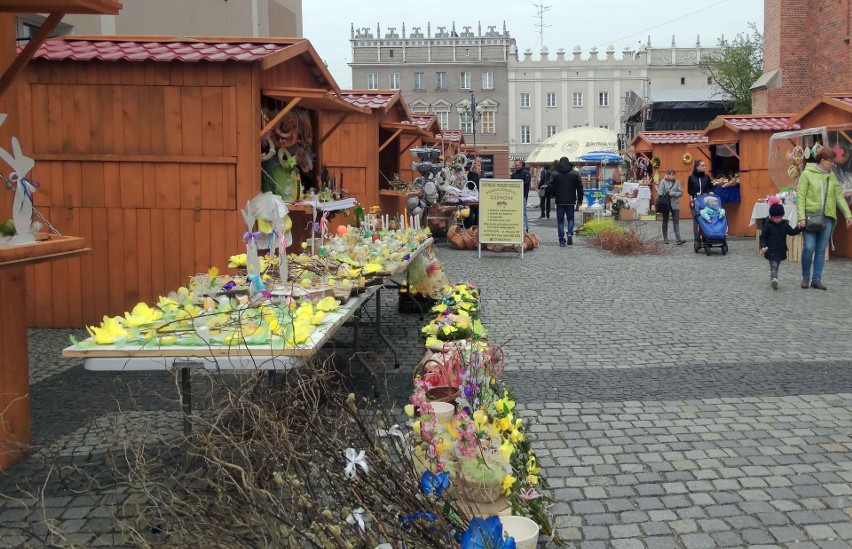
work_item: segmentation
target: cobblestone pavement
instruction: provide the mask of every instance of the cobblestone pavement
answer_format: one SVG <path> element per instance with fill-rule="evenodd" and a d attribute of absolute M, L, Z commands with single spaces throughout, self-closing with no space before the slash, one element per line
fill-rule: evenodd
<path fill-rule="evenodd" d="M 782 263 L 779 291 L 769 288 L 767 262 L 755 255 L 754 239 L 731 239 L 728 256 L 695 254 L 690 246 L 672 246 L 669 255 L 619 258 L 587 246 L 580 237 L 572 247 L 558 248 L 554 220 L 529 219 L 544 244 L 521 260 L 514 254 L 462 252 L 440 245 L 439 254 L 451 279 L 471 280 L 483 289 L 483 318 L 495 342 L 504 344 L 508 361 L 504 377 L 517 394 L 520 413 L 531 420 L 538 454 L 559 504 L 553 507 L 561 535 L 575 548 L 637 548 L 788 547 L 797 549 L 852 547 L 852 312 L 852 261 L 831 259 L 824 272 L 829 292 L 799 289 L 799 264 Z M 44 464 L 102 467 L 123 439 L 142 436 L 157 440 L 181 429 L 174 379 L 163 373 L 92 374 L 84 371 L 80 362 L 58 358 L 69 330 L 33 330 L 30 334 L 33 429 L 39 453 L 0 476 L 0 548 L 40 543 L 29 534 L 44 535 L 49 523 L 67 532 L 67 540 L 82 546 L 118 546 L 123 541 L 115 528 L 115 510 L 130 494 L 121 490 L 80 491 L 73 478 L 60 480 Z M 388 369 L 387 385 L 377 391 L 390 399 L 406 398 L 413 368 L 422 354 L 418 316 L 396 314 L 394 292 L 384 291 L 385 330 L 399 348 L 400 370 Z M 377 389 L 356 363 L 338 355 L 336 361 L 363 393 Z M 392 355 L 365 329 L 370 363 L 393 365 Z M 23 493 L 44 485 L 43 500 Z M 658 223 L 643 223 L 641 231 L 658 231 Z"/>

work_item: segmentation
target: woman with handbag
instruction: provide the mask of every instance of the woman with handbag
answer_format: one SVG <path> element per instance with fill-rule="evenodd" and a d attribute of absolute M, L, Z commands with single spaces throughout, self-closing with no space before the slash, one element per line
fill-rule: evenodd
<path fill-rule="evenodd" d="M 662 214 L 662 234 L 664 239 L 664 243 L 668 244 L 668 220 L 671 215 L 677 246 L 685 243 L 680 234 L 679 223 L 679 198 L 684 194 L 680 183 L 676 177 L 675 170 L 669 169 L 666 173 L 665 177 L 660 181 L 657 187 L 658 197 L 656 203 L 656 211 Z"/>
<path fill-rule="evenodd" d="M 847 229 L 852 228 L 852 214 L 843 194 L 836 175 L 831 171 L 835 164 L 837 155 L 833 149 L 823 146 L 815 156 L 816 163 L 807 164 L 798 180 L 797 199 L 798 226 L 804 229 L 801 263 L 802 267 L 802 279 L 801 286 L 804 290 L 810 287 L 823 290 L 828 290 L 822 282 L 822 273 L 825 260 L 825 251 L 832 232 L 837 220 L 837 207 L 843 212 Z M 811 264 L 814 270 L 811 275 Z"/>

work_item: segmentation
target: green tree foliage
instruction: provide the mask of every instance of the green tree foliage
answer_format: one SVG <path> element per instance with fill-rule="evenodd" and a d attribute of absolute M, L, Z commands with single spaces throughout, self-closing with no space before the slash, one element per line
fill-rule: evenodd
<path fill-rule="evenodd" d="M 733 40 L 725 41 L 720 44 L 723 49 L 719 55 L 704 57 L 698 64 L 704 73 L 711 77 L 720 90 L 728 96 L 733 114 L 750 114 L 752 110 L 752 98 L 750 88 L 763 72 L 763 36 L 752 23 L 751 27 L 751 34 L 738 34 Z"/>

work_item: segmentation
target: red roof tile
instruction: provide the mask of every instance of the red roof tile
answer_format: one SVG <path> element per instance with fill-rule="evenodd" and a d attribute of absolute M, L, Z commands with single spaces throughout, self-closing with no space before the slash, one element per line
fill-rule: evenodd
<path fill-rule="evenodd" d="M 422 129 L 426 129 L 436 120 L 435 115 L 431 114 L 425 114 L 421 113 L 417 114 L 413 113 L 412 112 L 411 117 L 412 122 L 417 125 Z"/>
<path fill-rule="evenodd" d="M 833 97 L 833 99 L 849 105 L 852 105 L 852 97 Z"/>
<path fill-rule="evenodd" d="M 354 105 L 361 107 L 367 107 L 373 109 L 380 109 L 385 108 L 398 96 L 397 92 L 387 91 L 389 92 L 377 92 L 371 93 L 347 91 L 343 90 L 341 96 L 344 100 Z"/>
<path fill-rule="evenodd" d="M 654 144 L 686 144 L 707 142 L 708 138 L 702 135 L 700 131 L 686 131 L 682 132 L 641 132 L 639 135 L 649 143 Z"/>
<path fill-rule="evenodd" d="M 204 39 L 177 39 L 173 41 L 143 41 L 112 39 L 96 40 L 78 40 L 71 38 L 59 38 L 45 41 L 34 54 L 35 59 L 84 61 L 94 59 L 105 61 L 148 61 L 165 62 L 176 61 L 189 62 L 208 61 L 217 62 L 232 61 L 249 62 L 259 60 L 268 55 L 281 50 L 295 43 L 301 39 L 290 42 L 262 42 L 258 41 L 238 42 L 204 41 Z"/>
<path fill-rule="evenodd" d="M 435 135 L 435 139 L 437 140 L 453 142 L 460 142 L 464 133 L 460 130 L 444 130 L 442 134 Z"/>
<path fill-rule="evenodd" d="M 725 121 L 733 126 L 740 131 L 780 131 L 789 129 L 799 129 L 797 123 L 791 128 L 787 126 L 790 116 L 785 116 L 781 117 L 775 116 L 721 116 Z"/>

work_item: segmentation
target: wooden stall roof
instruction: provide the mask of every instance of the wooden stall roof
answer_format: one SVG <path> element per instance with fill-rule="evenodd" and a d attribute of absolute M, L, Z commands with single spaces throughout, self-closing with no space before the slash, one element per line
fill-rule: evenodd
<path fill-rule="evenodd" d="M 433 140 L 437 141 L 451 143 L 456 143 L 465 144 L 464 135 L 461 130 L 445 130 L 441 133 L 436 135 Z"/>
<path fill-rule="evenodd" d="M 4 0 L 0 5 L 0 12 L 31 13 L 54 13 L 77 14 L 105 14 L 116 15 L 122 7 L 121 3 L 115 0 Z"/>
<path fill-rule="evenodd" d="M 427 113 L 411 113 L 411 121 L 422 129 L 430 133 L 430 135 L 436 135 L 441 133 L 440 125 L 435 114 Z"/>
<path fill-rule="evenodd" d="M 768 114 L 766 115 L 725 115 L 719 116 L 710 122 L 702 133 L 705 137 L 711 132 L 720 128 L 725 127 L 735 133 L 750 131 L 769 131 L 773 132 L 782 131 L 788 129 L 799 129 L 798 123 L 788 127 L 788 122 L 795 115 L 791 114 Z"/>
<path fill-rule="evenodd" d="M 808 115 L 823 104 L 831 106 L 848 113 L 852 116 L 852 92 L 823 95 L 815 100 L 794 116 L 789 119 L 787 129 L 793 130 L 798 128 L 793 127 Z"/>
<path fill-rule="evenodd" d="M 685 144 L 702 143 L 707 142 L 708 138 L 699 131 L 657 131 L 639 132 L 630 143 L 630 147 L 634 149 L 638 152 L 650 152 L 654 145 L 671 144 Z"/>
<path fill-rule="evenodd" d="M 356 106 L 340 98 L 338 95 L 331 91 L 315 89 L 297 88 L 277 88 L 273 89 L 261 89 L 262 95 L 282 100 L 291 101 L 295 99 L 299 99 L 298 105 L 313 109 L 330 110 L 368 114 L 371 112 L 369 108 Z"/>

